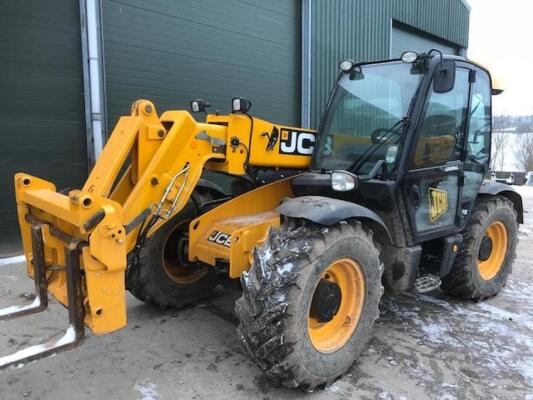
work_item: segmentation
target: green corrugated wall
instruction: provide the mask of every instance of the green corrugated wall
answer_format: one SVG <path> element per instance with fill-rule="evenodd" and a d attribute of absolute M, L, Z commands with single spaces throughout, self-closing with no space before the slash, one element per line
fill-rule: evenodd
<path fill-rule="evenodd" d="M 87 163 L 79 6 L 76 0 L 25 1 L 0 1 L 0 213 L 0 258 L 20 251 L 20 239 L 13 184 L 13 174 L 22 171 L 50 180 L 60 189 L 67 187 L 81 187 L 87 175 Z"/>
<path fill-rule="evenodd" d="M 132 102 L 138 98 L 146 98 L 154 101 L 158 110 L 189 108 L 189 99 L 204 98 L 223 112 L 229 112 L 232 97 L 241 96 L 249 98 L 253 102 L 252 113 L 259 117 L 296 125 L 300 123 L 301 16 L 299 0 L 226 0 L 222 1 L 208 0 L 185 1 L 165 0 L 144 1 L 140 0 L 103 0 L 103 28 L 109 129 L 113 127 L 120 115 L 128 114 Z"/>
<path fill-rule="evenodd" d="M 465 48 L 468 46 L 469 10 L 463 1 L 458 0 L 310 0 L 311 36 L 311 85 L 311 126 L 316 128 L 338 71 L 338 64 L 340 60 L 349 58 L 357 61 L 389 58 L 391 43 L 391 30 L 393 21 L 397 21 Z"/>

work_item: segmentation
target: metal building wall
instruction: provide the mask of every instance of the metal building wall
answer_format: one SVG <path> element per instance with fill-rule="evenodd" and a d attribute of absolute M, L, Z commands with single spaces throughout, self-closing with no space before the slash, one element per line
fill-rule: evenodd
<path fill-rule="evenodd" d="M 310 63 L 309 67 L 311 75 L 310 86 L 310 126 L 316 128 L 338 70 L 338 62 L 343 59 L 370 60 L 388 58 L 390 53 L 392 27 L 393 21 L 397 21 L 435 36 L 464 48 L 468 47 L 469 15 L 469 7 L 461 0 L 309 0 L 310 16 Z"/>
<path fill-rule="evenodd" d="M 158 0 L 147 2 L 140 0 L 102 0 L 104 51 L 109 130 L 111 131 L 119 116 L 129 113 L 130 104 L 138 98 L 146 98 L 154 101 L 159 112 L 168 109 L 188 109 L 190 99 L 204 98 L 222 112 L 229 112 L 232 97 L 241 96 L 249 98 L 253 104 L 252 113 L 259 117 L 297 126 L 300 118 L 301 0 L 245 0 L 200 0 L 190 1 Z"/>
<path fill-rule="evenodd" d="M 14 192 L 13 175 L 17 172 L 26 172 L 54 182 L 59 190 L 68 187 L 76 188 L 81 186 L 87 175 L 86 140 L 80 30 L 79 3 L 69 0 L 56 0 L 50 1 L 27 0 L 23 1 L 0 1 L 0 121 L 0 221 L 0 258 L 20 251 L 20 237 Z"/>

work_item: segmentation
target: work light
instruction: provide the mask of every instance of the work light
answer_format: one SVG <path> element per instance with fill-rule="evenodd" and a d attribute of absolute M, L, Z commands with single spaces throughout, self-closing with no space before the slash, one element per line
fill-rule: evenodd
<path fill-rule="evenodd" d="M 347 72 L 348 72 L 352 69 L 354 64 L 353 61 L 349 60 L 344 60 L 340 62 L 339 67 L 342 71 Z"/>
<path fill-rule="evenodd" d="M 415 62 L 418 58 L 418 54 L 416 52 L 412 51 L 404 51 L 401 56 L 401 60 L 406 63 L 411 63 Z"/>
<path fill-rule="evenodd" d="M 196 99 L 191 101 L 190 102 L 190 109 L 192 113 L 205 112 L 206 108 L 210 107 L 210 104 L 205 101 L 206 100 L 200 99 Z"/>
<path fill-rule="evenodd" d="M 232 99 L 232 112 L 235 113 L 246 113 L 251 107 L 251 102 L 248 100 L 244 98 L 240 97 L 237 97 Z"/>

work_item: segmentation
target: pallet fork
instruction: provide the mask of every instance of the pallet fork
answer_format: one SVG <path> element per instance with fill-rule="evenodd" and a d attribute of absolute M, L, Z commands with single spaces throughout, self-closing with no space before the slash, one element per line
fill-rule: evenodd
<path fill-rule="evenodd" d="M 25 348 L 0 358 L 0 370 L 15 366 L 49 356 L 56 353 L 74 348 L 80 345 L 84 339 L 84 310 L 82 302 L 80 259 L 81 249 L 88 244 L 72 237 L 50 226 L 50 233 L 59 239 L 65 242 L 65 268 L 67 280 L 67 289 L 69 324 L 63 335 L 58 339 L 52 340 Z M 42 225 L 46 223 L 28 215 L 26 219 L 31 225 L 31 237 L 33 258 L 32 263 L 34 270 L 36 297 L 31 304 L 24 306 L 13 306 L 0 309 L 0 321 L 4 321 L 42 312 L 48 307 L 48 296 L 44 247 L 42 232 Z"/>

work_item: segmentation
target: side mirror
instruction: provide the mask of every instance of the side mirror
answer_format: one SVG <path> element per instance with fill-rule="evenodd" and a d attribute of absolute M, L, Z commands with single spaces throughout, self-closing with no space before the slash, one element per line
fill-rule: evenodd
<path fill-rule="evenodd" d="M 456 69 L 456 65 L 454 61 L 450 60 L 444 60 L 435 67 L 433 79 L 433 88 L 434 92 L 439 93 L 446 93 L 450 91 L 454 88 Z"/>

